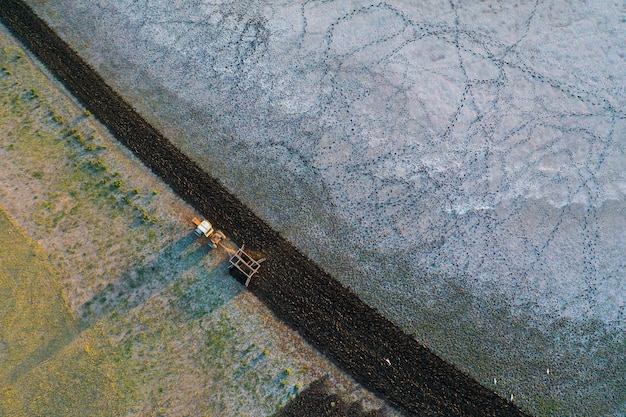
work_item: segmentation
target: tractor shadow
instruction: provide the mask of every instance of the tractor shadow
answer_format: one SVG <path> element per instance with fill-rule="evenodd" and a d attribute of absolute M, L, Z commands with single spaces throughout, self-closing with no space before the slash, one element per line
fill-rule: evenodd
<path fill-rule="evenodd" d="M 55 356 L 78 337 L 84 331 L 89 329 L 101 318 L 114 315 L 122 315 L 134 308 L 141 305 L 179 279 L 189 270 L 197 267 L 200 272 L 198 277 L 193 277 L 191 284 L 192 292 L 183 293 L 181 299 L 192 300 L 191 307 L 186 308 L 185 314 L 192 314 L 198 317 L 209 313 L 236 296 L 244 287 L 231 278 L 227 271 L 227 254 L 223 248 L 214 249 L 208 245 L 205 239 L 198 239 L 193 231 L 167 247 L 156 256 L 133 268 L 99 291 L 88 301 L 83 304 L 76 312 L 77 320 L 32 353 L 13 369 L 9 376 L 9 381 L 15 382 L 19 377 L 28 373 Z M 207 260 L 210 264 L 206 269 L 198 267 Z M 209 293 L 216 295 L 209 299 L 204 296 Z M 197 294 L 193 291 L 200 288 Z M 188 306 L 182 305 L 175 308 Z"/>
<path fill-rule="evenodd" d="M 110 283 L 80 307 L 79 313 L 83 321 L 90 323 L 108 314 L 114 313 L 121 315 L 136 307 L 143 304 L 152 297 L 162 291 L 171 284 L 178 280 L 189 270 L 197 267 L 208 259 L 213 266 L 207 267 L 220 270 L 226 266 L 221 265 L 226 261 L 227 255 L 222 248 L 213 249 L 205 239 L 198 238 L 192 231 L 160 252 L 157 256 L 121 275 L 116 282 Z"/>

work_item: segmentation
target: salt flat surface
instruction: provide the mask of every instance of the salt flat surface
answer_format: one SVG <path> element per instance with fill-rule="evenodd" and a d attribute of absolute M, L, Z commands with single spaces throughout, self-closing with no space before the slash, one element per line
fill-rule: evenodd
<path fill-rule="evenodd" d="M 545 1 L 392 2 L 334 1 L 205 2 L 197 0 L 31 1 L 32 5 L 109 80 L 177 144 L 324 267 L 395 322 L 489 386 L 538 414 L 619 415 L 626 412 L 623 354 L 626 319 L 626 6 L 620 2 Z"/>

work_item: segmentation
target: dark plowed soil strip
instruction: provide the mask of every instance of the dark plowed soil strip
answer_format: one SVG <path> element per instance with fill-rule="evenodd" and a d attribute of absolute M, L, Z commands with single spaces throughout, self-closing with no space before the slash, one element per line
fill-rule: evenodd
<path fill-rule="evenodd" d="M 308 387 L 301 392 L 273 417 L 384 417 L 384 412 L 380 410 L 372 410 L 366 413 L 359 402 L 350 404 L 335 394 L 330 393 L 328 384 L 326 380 L 321 379 L 314 382 Z"/>
<path fill-rule="evenodd" d="M 27 6 L 16 0 L 0 0 L 0 19 L 23 44 L 32 51 L 84 106 L 94 115 L 126 146 L 130 149 L 185 200 L 237 241 L 262 252 L 268 260 L 262 266 L 262 272 L 249 289 L 273 310 L 275 314 L 294 328 L 308 341 L 365 386 L 407 414 L 425 416 L 518 416 L 524 414 L 518 407 L 496 395 L 425 348 L 371 308 L 304 256 L 256 216 L 216 180 L 208 175 L 150 125 L 114 91 Z"/>

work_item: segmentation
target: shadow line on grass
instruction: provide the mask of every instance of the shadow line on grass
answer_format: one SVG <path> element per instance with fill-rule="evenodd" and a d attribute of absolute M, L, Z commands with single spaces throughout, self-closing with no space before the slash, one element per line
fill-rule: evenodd
<path fill-rule="evenodd" d="M 53 336 L 53 338 L 43 345 L 38 348 L 13 368 L 8 377 L 8 382 L 14 383 L 23 375 L 25 375 L 42 365 L 55 356 L 60 351 L 72 342 L 84 329 L 80 322 L 76 321 Z"/>
<path fill-rule="evenodd" d="M 164 249 L 156 256 L 123 274 L 96 294 L 79 308 L 78 313 L 81 319 L 73 320 L 71 324 L 53 336 L 48 342 L 41 346 L 15 366 L 10 372 L 7 378 L 7 382 L 14 383 L 21 377 L 28 374 L 55 357 L 81 335 L 84 331 L 89 329 L 101 319 L 125 313 L 143 304 L 182 277 L 190 268 L 201 267 L 201 263 L 213 252 L 203 239 L 196 243 L 196 236 L 191 232 Z M 225 266 L 216 263 L 213 267 L 217 270 L 217 274 L 201 275 L 192 278 L 191 282 L 217 278 L 216 282 L 202 283 L 218 296 L 209 299 L 198 297 L 196 301 L 201 303 L 203 315 L 207 315 L 236 296 L 244 288 L 226 275 Z M 217 260 L 219 263 L 224 254 L 216 252 Z M 223 281 L 230 283 L 227 288 L 222 288 Z M 184 307 L 176 306 L 184 311 Z M 221 279 L 219 274 L 224 274 Z"/>
<path fill-rule="evenodd" d="M 193 249 L 196 236 L 191 232 L 166 248 L 155 257 L 123 274 L 116 280 L 98 292 L 78 309 L 78 315 L 82 318 L 75 321 L 69 326 L 61 331 L 45 344 L 40 347 L 14 367 L 9 376 L 9 381 L 15 382 L 19 378 L 35 369 L 54 357 L 67 346 L 71 344 L 82 332 L 89 329 L 99 320 L 108 315 L 115 314 L 123 314 L 144 303 L 183 276 L 189 269 L 199 266 L 213 250 L 203 240 Z M 229 295 L 221 294 L 217 301 L 220 305 L 226 303 L 236 295 L 242 288 L 228 291 Z M 218 307 L 215 301 L 207 309 L 206 314 Z"/>
<path fill-rule="evenodd" d="M 123 274 L 114 282 L 110 283 L 79 308 L 84 321 L 92 322 L 107 314 L 113 313 L 122 314 L 142 304 L 182 277 L 189 270 L 196 267 L 215 251 L 215 255 L 219 262 L 221 248 L 213 249 L 202 239 L 198 239 L 194 233 L 190 232 L 163 250 L 155 257 Z M 214 267 L 218 267 L 217 263 Z"/>

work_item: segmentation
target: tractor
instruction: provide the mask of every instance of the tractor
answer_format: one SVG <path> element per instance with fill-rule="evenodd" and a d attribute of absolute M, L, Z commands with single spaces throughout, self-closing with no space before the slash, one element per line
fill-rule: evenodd
<path fill-rule="evenodd" d="M 244 286 L 248 287 L 252 278 L 258 271 L 261 263 L 265 261 L 265 258 L 259 260 L 255 260 L 252 255 L 244 250 L 245 248 L 243 245 L 236 250 L 231 247 L 228 242 L 224 242 L 223 247 L 226 251 L 230 253 L 230 257 L 229 261 L 231 265 L 229 267 L 232 275 L 237 278 L 243 278 L 245 282 Z M 223 232 L 214 230 L 212 224 L 207 220 L 201 220 L 195 217 L 191 220 L 196 227 L 194 233 L 198 236 L 204 236 L 209 238 L 209 243 L 213 248 L 217 248 L 221 241 L 227 239 Z"/>
<path fill-rule="evenodd" d="M 219 244 L 222 240 L 226 238 L 225 234 L 219 230 L 215 231 L 213 228 L 211 223 L 207 220 L 201 220 L 194 217 L 192 221 L 196 227 L 194 232 L 198 237 L 203 235 L 209 239 L 209 243 L 213 248 L 217 248 Z"/>

